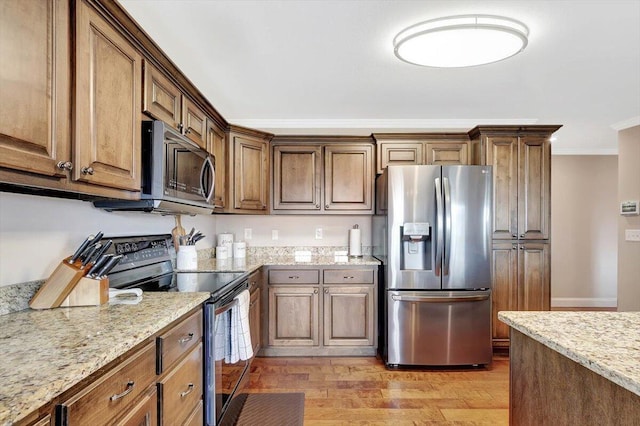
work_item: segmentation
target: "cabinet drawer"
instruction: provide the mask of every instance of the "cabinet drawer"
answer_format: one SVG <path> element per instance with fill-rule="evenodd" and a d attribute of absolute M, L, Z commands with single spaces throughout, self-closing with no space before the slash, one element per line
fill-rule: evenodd
<path fill-rule="evenodd" d="M 160 424 L 169 425 L 178 425 L 183 423 L 192 412 L 202 398 L 202 345 L 200 342 L 187 356 L 158 383 L 158 389 L 160 400 Z"/>
<path fill-rule="evenodd" d="M 63 424 L 74 425 L 95 425 L 106 424 L 109 420 L 123 412 L 131 402 L 137 399 L 156 379 L 155 368 L 155 346 L 150 344 L 126 360 L 119 366 L 87 387 L 81 392 L 62 404 L 58 409 Z"/>
<path fill-rule="evenodd" d="M 342 270 L 324 270 L 324 284 L 351 284 L 356 283 L 361 284 L 374 282 L 374 270 L 357 270 L 346 269 Z"/>
<path fill-rule="evenodd" d="M 186 420 L 182 426 L 201 426 L 203 422 L 204 414 L 203 407 L 203 403 L 201 400 L 196 407 Z"/>
<path fill-rule="evenodd" d="M 156 385 L 149 387 L 143 396 L 129 411 L 126 415 L 115 423 L 115 426 L 149 426 L 157 424 L 157 396 Z"/>
<path fill-rule="evenodd" d="M 157 374 L 161 374 L 172 366 L 177 360 L 194 347 L 201 341 L 203 324 L 202 311 L 198 311 L 183 321 L 161 336 L 157 337 L 156 342 L 158 354 L 157 359 Z"/>
<path fill-rule="evenodd" d="M 293 269 L 291 270 L 269 270 L 269 284 L 319 284 L 319 270 L 297 270 Z"/>

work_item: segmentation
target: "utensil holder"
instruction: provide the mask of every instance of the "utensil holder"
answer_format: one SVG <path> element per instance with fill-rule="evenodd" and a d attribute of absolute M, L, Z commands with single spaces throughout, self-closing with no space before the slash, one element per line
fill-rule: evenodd
<path fill-rule="evenodd" d="M 95 301 L 99 301 L 98 305 L 108 302 L 108 289 L 109 283 L 108 278 L 103 278 L 102 280 L 92 279 L 84 277 L 88 271 L 89 267 L 81 268 L 81 262 L 69 263 L 70 257 L 68 257 L 63 260 L 31 299 L 29 303 L 30 308 L 35 309 L 49 309 L 58 307 L 65 303 L 67 303 L 63 306 L 84 306 L 96 304 Z M 73 296 L 70 296 L 81 281 L 85 281 L 77 290 Z M 106 286 L 106 301 L 103 294 L 104 290 L 102 286 Z M 94 282 L 98 282 L 97 286 Z"/>
<path fill-rule="evenodd" d="M 65 300 L 60 305 L 60 307 L 91 306 L 98 306 L 107 303 L 109 300 L 109 279 L 106 277 L 101 279 L 97 279 L 82 277 L 76 284 Z"/>
<path fill-rule="evenodd" d="M 180 245 L 177 254 L 176 265 L 178 270 L 196 270 L 198 265 L 197 258 L 197 254 L 196 249 L 194 245 Z"/>

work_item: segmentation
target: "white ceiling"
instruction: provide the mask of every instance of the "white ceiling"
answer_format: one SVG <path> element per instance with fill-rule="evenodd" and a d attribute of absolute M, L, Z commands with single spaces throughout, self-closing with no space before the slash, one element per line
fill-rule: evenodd
<path fill-rule="evenodd" d="M 511 0 L 485 1 L 297 0 L 119 0 L 124 7 L 229 122 L 283 134 L 368 134 L 377 131 L 467 130 L 477 124 L 563 124 L 552 147 L 554 154 L 617 154 L 617 129 L 640 124 L 640 0 Z M 430 18 L 471 13 L 504 15 L 524 22 L 530 29 L 529 44 L 523 53 L 501 62 L 465 69 L 440 69 L 415 66 L 399 61 L 393 54 L 392 38 L 404 27 Z"/>

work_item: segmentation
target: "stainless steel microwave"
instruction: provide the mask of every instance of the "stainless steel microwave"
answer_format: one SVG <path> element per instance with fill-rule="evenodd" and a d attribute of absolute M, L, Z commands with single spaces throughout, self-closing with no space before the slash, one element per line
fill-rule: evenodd
<path fill-rule="evenodd" d="M 125 211 L 144 211 L 168 214 L 211 214 L 214 206 L 213 202 L 215 175 L 215 158 L 206 151 L 161 121 L 145 121 L 142 125 L 142 176 L 141 199 L 136 201 L 118 200 L 104 200 L 94 201 L 94 206 L 110 211 L 118 210 Z"/>

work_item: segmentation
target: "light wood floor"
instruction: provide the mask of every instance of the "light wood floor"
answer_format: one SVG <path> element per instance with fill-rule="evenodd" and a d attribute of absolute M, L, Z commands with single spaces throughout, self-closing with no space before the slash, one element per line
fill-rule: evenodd
<path fill-rule="evenodd" d="M 507 357 L 494 355 L 494 361 L 490 368 L 484 369 L 407 370 L 391 371 L 386 369 L 381 361 L 373 357 L 345 358 L 306 357 L 302 358 L 255 358 L 252 364 L 248 393 L 271 392 L 305 392 L 305 426 L 326 425 L 508 425 L 509 362 Z"/>

